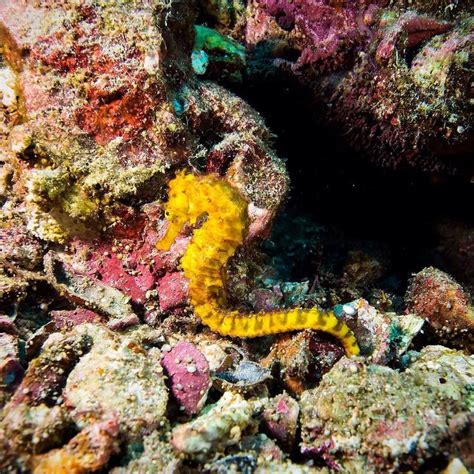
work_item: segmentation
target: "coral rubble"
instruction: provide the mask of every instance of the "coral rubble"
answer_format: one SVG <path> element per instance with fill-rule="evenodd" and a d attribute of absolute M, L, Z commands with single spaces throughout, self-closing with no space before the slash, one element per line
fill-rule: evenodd
<path fill-rule="evenodd" d="M 471 353 L 474 349 L 474 309 L 469 303 L 469 299 L 461 286 L 448 275 L 432 267 L 424 269 L 413 277 L 406 297 L 408 309 L 413 312 L 425 318 L 436 334 L 440 342 L 448 342 L 452 345 L 467 348 Z"/>
<path fill-rule="evenodd" d="M 291 192 L 290 179 L 300 134 L 309 132 L 313 156 L 319 157 L 319 144 L 311 123 L 283 150 L 263 117 L 251 106 L 252 94 L 270 96 L 280 120 L 291 125 L 297 119 L 280 106 L 280 92 L 303 90 L 308 93 L 306 107 L 326 126 L 338 129 L 338 140 L 386 169 L 433 172 L 472 177 L 472 118 L 467 91 L 471 84 L 472 22 L 467 2 L 422 1 L 238 0 L 13 0 L 0 2 L 0 473 L 143 474 L 211 472 L 330 474 L 334 472 L 468 472 L 474 468 L 473 328 L 473 231 L 459 204 L 433 226 L 439 248 L 427 244 L 419 258 L 398 263 L 385 242 L 348 237 L 335 226 L 303 216 L 293 203 L 275 220 Z M 345 201 L 344 207 L 358 218 L 368 214 L 378 232 L 379 219 L 395 219 Z M 410 224 L 401 219 L 401 231 L 411 234 Z M 330 201 L 339 199 L 340 188 L 331 192 Z M 342 220 L 337 210 L 331 222 Z"/>
<path fill-rule="evenodd" d="M 471 390 L 473 361 L 461 353 L 438 346 L 427 346 L 420 353 L 417 360 L 403 373 L 381 366 L 343 359 L 326 375 L 318 388 L 304 392 L 301 399 L 303 448 L 308 454 L 323 455 L 336 465 L 340 464 L 347 470 L 357 469 L 364 472 L 396 472 L 402 466 L 417 469 L 431 457 L 449 449 L 454 436 L 450 431 L 450 418 L 471 411 L 473 402 Z M 411 399 L 408 404 L 404 395 L 408 393 Z"/>
<path fill-rule="evenodd" d="M 189 423 L 178 426 L 173 432 L 172 443 L 175 450 L 186 455 L 199 457 L 208 453 L 236 443 L 240 440 L 241 432 L 247 428 L 252 422 L 252 416 L 254 409 L 253 405 L 245 400 L 239 395 L 234 395 L 227 391 L 215 406 L 207 413 Z"/>

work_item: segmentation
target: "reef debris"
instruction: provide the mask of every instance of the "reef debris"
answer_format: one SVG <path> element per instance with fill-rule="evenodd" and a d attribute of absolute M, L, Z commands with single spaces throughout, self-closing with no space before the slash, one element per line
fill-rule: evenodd
<path fill-rule="evenodd" d="M 24 374 L 24 369 L 21 363 L 20 356 L 20 340 L 16 334 L 0 333 L 0 407 L 3 406 L 19 384 Z"/>
<path fill-rule="evenodd" d="M 160 352 L 155 348 L 144 349 L 142 341 L 153 336 L 139 331 L 121 336 L 102 325 L 83 323 L 62 334 L 55 331 L 44 343 L 39 356 L 31 361 L 22 381 L 5 407 L 0 425 L 0 444 L 2 469 L 7 469 L 16 464 L 29 465 L 34 454 L 40 454 L 64 444 L 64 435 L 74 429 L 81 432 L 70 443 L 56 451 L 36 459 L 39 465 L 48 465 L 70 457 L 77 451 L 77 459 L 68 462 L 77 462 L 79 466 L 97 462 L 101 465 L 107 461 L 109 455 L 116 450 L 115 435 L 110 438 L 103 432 L 112 421 L 121 439 L 133 440 L 157 429 L 164 420 L 168 397 L 160 361 Z M 94 458 L 90 451 L 96 433 L 103 442 L 103 457 Z"/>
<path fill-rule="evenodd" d="M 75 271 L 69 264 L 58 255 L 51 252 L 45 256 L 45 269 L 49 282 L 60 292 L 65 295 L 73 302 L 77 304 L 88 306 L 92 309 L 102 313 L 110 319 L 112 324 L 125 318 L 129 319 L 133 322 L 138 322 L 137 316 L 135 315 L 127 297 L 117 289 L 94 280 L 87 276 Z"/>
<path fill-rule="evenodd" d="M 451 346 L 465 349 L 472 353 L 474 349 L 474 310 L 470 303 L 468 296 L 460 285 L 449 275 L 433 267 L 428 267 L 416 274 L 412 279 L 405 298 L 407 310 L 425 318 L 429 326 L 434 332 L 438 341 Z"/>
<path fill-rule="evenodd" d="M 59 474 L 79 474 L 99 471 L 108 461 L 111 455 L 118 451 L 118 423 L 113 419 L 105 421 L 88 426 L 66 444 L 63 448 L 50 451 L 44 454 L 34 456 L 31 463 L 33 474 L 47 474 L 53 472 Z"/>
<path fill-rule="evenodd" d="M 139 433 L 149 432 L 158 427 L 165 413 L 168 395 L 164 382 L 163 371 L 160 364 L 160 352 L 153 348 L 146 350 L 132 337 L 121 337 L 105 328 L 88 324 L 84 324 L 74 328 L 73 335 L 90 337 L 94 341 L 91 349 L 81 358 L 69 374 L 62 396 L 66 407 L 71 411 L 72 416 L 79 426 L 84 426 L 95 420 L 106 418 L 114 414 L 117 418 L 122 435 L 132 438 Z"/>
<path fill-rule="evenodd" d="M 208 391 L 211 386 L 211 382 L 208 362 L 204 356 L 194 344 L 186 341 L 180 341 L 173 347 L 166 347 L 167 351 L 163 352 L 162 365 L 169 378 L 171 392 L 185 413 L 192 415 L 198 413 L 206 402 Z"/>
<path fill-rule="evenodd" d="M 353 469 L 355 463 L 366 472 L 395 472 L 403 465 L 416 470 L 432 457 L 451 451 L 450 447 L 455 435 L 449 431 L 450 420 L 455 416 L 472 411 L 473 401 L 471 392 L 473 361 L 461 352 L 439 346 L 426 346 L 420 353 L 414 363 L 402 373 L 387 367 L 343 358 L 324 377 L 319 387 L 304 392 L 300 401 L 303 445 L 302 449 L 306 454 L 326 457 L 344 469 Z M 406 403 L 406 393 L 410 393 L 410 403 Z"/>
<path fill-rule="evenodd" d="M 300 410 L 298 402 L 287 394 L 283 393 L 270 400 L 268 405 L 262 413 L 264 428 L 268 435 L 275 439 L 284 447 L 288 450 L 291 450 L 295 443 L 297 432 L 299 426 L 298 421 Z"/>
<path fill-rule="evenodd" d="M 377 364 L 386 365 L 394 359 L 399 358 L 408 348 L 412 340 L 422 329 L 424 321 L 422 317 L 415 314 L 398 315 L 390 312 L 381 312 L 372 306 L 365 300 L 361 298 L 350 303 L 336 306 L 335 312 L 352 327 L 360 344 L 362 353 L 372 362 Z"/>
<path fill-rule="evenodd" d="M 323 374 L 330 370 L 333 365 L 342 357 L 344 353 L 341 347 L 329 337 L 306 330 L 293 335 L 281 335 L 272 346 L 270 352 L 261 361 L 263 366 L 276 371 L 284 383 L 287 390 L 294 395 L 300 395 L 307 389 L 314 386 L 320 381 Z"/>
<path fill-rule="evenodd" d="M 173 431 L 171 443 L 176 451 L 196 459 L 204 459 L 208 453 L 220 450 L 239 442 L 243 431 L 251 426 L 253 422 L 252 418 L 255 408 L 254 404 L 245 400 L 241 395 L 225 392 L 214 407 L 191 422 L 176 427 Z"/>

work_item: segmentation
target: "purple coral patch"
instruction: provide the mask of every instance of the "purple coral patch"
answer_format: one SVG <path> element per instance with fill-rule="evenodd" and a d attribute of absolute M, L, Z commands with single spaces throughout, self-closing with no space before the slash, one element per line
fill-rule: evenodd
<path fill-rule="evenodd" d="M 210 374 L 208 362 L 202 353 L 198 350 L 196 346 L 186 341 L 180 341 L 170 350 L 164 353 L 162 364 L 169 377 L 171 390 L 175 398 L 186 413 L 191 415 L 197 413 L 201 409 L 205 402 L 210 385 Z"/>
<path fill-rule="evenodd" d="M 160 301 L 160 308 L 164 311 L 168 311 L 184 305 L 186 302 L 188 294 L 188 282 L 182 273 L 178 272 L 171 273 L 167 273 L 158 283 L 158 289 Z"/>

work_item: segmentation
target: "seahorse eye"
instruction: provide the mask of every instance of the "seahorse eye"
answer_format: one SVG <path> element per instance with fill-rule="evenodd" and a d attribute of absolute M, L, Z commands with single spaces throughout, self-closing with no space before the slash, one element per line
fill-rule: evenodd
<path fill-rule="evenodd" d="M 165 212 L 165 217 L 168 218 L 170 217 L 170 213 L 167 209 Z"/>

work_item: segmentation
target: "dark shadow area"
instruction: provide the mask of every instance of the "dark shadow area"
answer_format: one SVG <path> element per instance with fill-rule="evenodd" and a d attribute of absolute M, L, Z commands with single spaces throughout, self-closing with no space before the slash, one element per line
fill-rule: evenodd
<path fill-rule="evenodd" d="M 285 240 L 304 240 L 307 229 L 302 228 L 305 221 L 318 226 L 329 227 L 336 246 L 349 248 L 355 243 L 356 249 L 362 241 L 365 246 L 382 247 L 390 253 L 390 260 L 384 279 L 391 282 L 388 286 L 396 286 L 397 293 L 404 293 L 409 276 L 427 266 L 432 265 L 451 273 L 463 284 L 463 272 L 456 271 L 438 250 L 441 244 L 437 230 L 438 223 L 447 218 L 460 222 L 474 229 L 474 221 L 471 208 L 474 201 L 474 185 L 456 178 L 419 174 L 414 170 L 397 171 L 378 168 L 351 150 L 337 130 L 327 127 L 318 119 L 321 115 L 308 93 L 292 79 L 279 73 L 249 78 L 233 89 L 263 115 L 272 132 L 276 134 L 275 145 L 278 155 L 286 159 L 291 181 L 291 191 L 286 208 L 276 224 L 275 232 L 285 233 Z M 305 260 L 306 268 L 299 266 L 296 274 L 284 276 L 299 279 L 305 276 L 310 279 L 314 277 L 314 263 L 310 254 Z M 275 241 L 273 247 L 267 246 L 270 255 L 285 255 L 285 250 Z M 299 224 L 292 220 L 298 216 L 303 218 Z M 473 266 L 474 262 L 466 262 L 466 267 Z M 292 224 L 284 226 L 288 217 Z"/>

